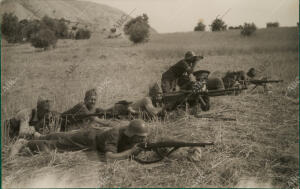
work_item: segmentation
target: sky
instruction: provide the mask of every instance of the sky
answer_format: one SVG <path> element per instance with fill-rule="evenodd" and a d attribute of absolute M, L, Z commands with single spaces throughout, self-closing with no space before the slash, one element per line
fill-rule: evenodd
<path fill-rule="evenodd" d="M 192 31 L 200 19 L 207 25 L 211 24 L 212 20 L 218 16 L 222 18 L 228 26 L 236 26 L 244 23 L 245 22 L 254 22 L 259 27 L 265 27 L 267 22 L 279 22 L 281 26 L 295 26 L 299 19 L 299 7 L 298 0 L 86 0 L 108 5 L 119 9 L 132 16 L 136 16 L 145 13 L 149 16 L 149 21 L 151 26 L 160 33 L 183 32 Z"/>

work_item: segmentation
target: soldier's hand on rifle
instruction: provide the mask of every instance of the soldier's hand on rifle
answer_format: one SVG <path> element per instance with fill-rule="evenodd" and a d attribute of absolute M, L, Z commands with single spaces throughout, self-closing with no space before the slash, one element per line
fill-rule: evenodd
<path fill-rule="evenodd" d="M 189 75 L 189 80 L 193 82 L 196 82 L 196 79 L 194 75 L 192 74 Z"/>
<path fill-rule="evenodd" d="M 131 149 L 131 154 L 135 156 L 136 155 L 137 155 L 142 151 L 144 150 L 138 146 L 140 144 L 135 144 Z"/>

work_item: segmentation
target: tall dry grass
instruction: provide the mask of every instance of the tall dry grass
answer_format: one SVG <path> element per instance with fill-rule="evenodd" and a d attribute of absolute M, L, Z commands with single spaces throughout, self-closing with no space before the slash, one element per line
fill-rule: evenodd
<path fill-rule="evenodd" d="M 131 161 L 121 161 L 113 163 L 105 163 L 89 160 L 82 152 L 58 154 L 42 154 L 31 157 L 19 157 L 12 162 L 6 159 L 9 146 L 3 146 L 3 184 L 7 187 L 31 186 L 40 183 L 36 180 L 42 180 L 52 187 L 151 187 L 233 187 L 238 185 L 242 179 L 255 177 L 258 182 L 268 182 L 273 187 L 297 187 L 296 179 L 298 174 L 298 105 L 285 99 L 283 94 L 287 87 L 298 75 L 298 36 L 296 28 L 259 29 L 254 36 L 243 38 L 235 31 L 215 33 L 182 33 L 154 35 L 148 44 L 132 45 L 125 39 L 108 40 L 94 35 L 91 40 L 80 41 L 60 40 L 55 50 L 38 52 L 27 44 L 14 46 L 6 45 L 2 47 L 2 84 L 11 79 L 18 78 L 17 82 L 2 95 L 2 121 L 13 116 L 19 110 L 26 107 L 34 107 L 38 96 L 43 95 L 53 99 L 55 109 L 61 112 L 83 100 L 85 90 L 95 87 L 99 89 L 98 106 L 105 108 L 120 100 L 135 100 L 146 95 L 150 83 L 160 80 L 161 73 L 182 58 L 186 50 L 193 50 L 199 54 L 203 54 L 205 58 L 197 65 L 197 69 L 207 69 L 213 71 L 246 70 L 252 67 L 263 67 L 262 75 L 267 75 L 275 79 L 283 79 L 284 83 L 273 85 L 273 94 L 268 96 L 260 93 L 235 96 L 212 98 L 212 111 L 233 110 L 228 112 L 223 112 L 224 116 L 236 118 L 237 122 L 222 122 L 211 119 L 199 119 L 186 115 L 175 115 L 165 122 L 149 122 L 153 139 L 168 136 L 191 141 L 211 140 L 216 142 L 215 146 L 204 149 L 201 162 L 193 163 L 186 160 L 186 149 L 180 150 L 167 160 L 153 165 L 143 166 Z M 46 182 L 48 175 L 52 183 Z M 60 183 L 59 179 L 65 181 Z"/>

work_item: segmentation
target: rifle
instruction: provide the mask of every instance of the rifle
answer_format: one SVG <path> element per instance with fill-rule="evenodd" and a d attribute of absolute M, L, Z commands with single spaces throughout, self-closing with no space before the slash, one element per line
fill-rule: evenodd
<path fill-rule="evenodd" d="M 102 112 L 97 113 L 85 114 L 62 114 L 61 117 L 67 119 L 71 119 L 69 118 L 76 120 L 82 120 L 87 118 L 96 116 L 99 117 L 104 116 L 110 113 L 104 111 Z"/>
<path fill-rule="evenodd" d="M 202 119 L 201 118 L 213 119 L 217 121 L 236 121 L 236 118 L 232 118 L 219 116 L 218 115 L 214 116 L 202 115 L 197 115 L 194 117 L 198 118 Z"/>
<path fill-rule="evenodd" d="M 207 92 L 206 92 L 208 96 L 212 97 L 219 96 L 229 95 L 233 93 L 234 92 L 242 92 L 240 91 L 245 90 L 248 88 L 246 87 L 241 87 L 243 88 L 236 87 L 232 87 L 234 88 L 230 88 L 222 90 L 210 90 Z"/>
<path fill-rule="evenodd" d="M 181 93 L 190 94 L 196 94 L 202 96 L 207 95 L 211 97 L 218 96 L 222 96 L 231 94 L 232 92 L 236 92 L 244 90 L 248 89 L 246 88 L 248 87 L 244 87 L 240 88 L 238 87 L 234 87 L 232 88 L 217 90 L 200 91 L 186 90 L 181 90 L 177 92 L 175 92 L 164 94 L 164 97 L 173 96 L 175 96 Z"/>
<path fill-rule="evenodd" d="M 263 79 L 259 80 L 247 80 L 243 82 L 254 84 L 255 86 L 250 90 L 253 91 L 256 87 L 261 86 L 266 86 L 267 83 L 276 83 L 283 82 L 283 80 L 272 80 Z"/>
<path fill-rule="evenodd" d="M 283 82 L 283 80 L 248 80 L 249 83 L 256 85 L 263 85 L 267 83 L 276 83 Z"/>
<path fill-rule="evenodd" d="M 205 147 L 208 145 L 214 145 L 214 143 L 212 142 L 199 142 L 195 143 L 189 142 L 185 142 L 173 140 L 164 140 L 166 141 L 162 141 L 154 143 L 141 143 L 137 145 L 144 150 L 142 151 L 154 151 L 158 156 L 158 158 L 154 160 L 150 160 L 150 161 L 140 159 L 137 157 L 140 152 L 134 155 L 133 159 L 139 163 L 143 164 L 147 164 L 154 163 L 158 162 L 162 160 L 166 157 L 167 157 L 172 153 L 178 149 L 184 147 Z M 171 148 L 171 150 L 167 151 L 166 152 L 166 148 Z M 162 151 L 163 149 L 163 153 Z"/>

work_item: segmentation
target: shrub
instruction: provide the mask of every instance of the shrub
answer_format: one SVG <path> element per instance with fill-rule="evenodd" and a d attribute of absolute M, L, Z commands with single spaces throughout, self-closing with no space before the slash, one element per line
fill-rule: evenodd
<path fill-rule="evenodd" d="M 55 34 L 57 38 L 68 38 L 68 26 L 66 24 L 64 19 L 63 18 L 61 19 L 56 21 Z"/>
<path fill-rule="evenodd" d="M 225 23 L 222 19 L 217 18 L 212 22 L 211 26 L 211 30 L 214 31 L 223 31 L 227 29 L 227 25 Z"/>
<path fill-rule="evenodd" d="M 116 28 L 112 28 L 110 29 L 111 33 L 115 33 L 116 32 Z"/>
<path fill-rule="evenodd" d="M 148 23 L 148 16 L 145 14 L 142 15 L 132 19 L 126 23 L 124 27 L 124 31 L 126 35 L 129 35 L 129 38 L 132 42 L 137 43 L 143 42 L 148 40 L 149 35 L 149 31 L 150 27 Z"/>
<path fill-rule="evenodd" d="M 79 29 L 76 33 L 75 38 L 76 40 L 83 39 L 89 39 L 91 36 L 91 32 L 89 30 L 85 29 Z"/>
<path fill-rule="evenodd" d="M 54 32 L 56 37 L 59 38 L 67 38 L 68 36 L 68 28 L 65 22 L 68 22 L 65 19 L 61 18 L 60 20 L 51 18 L 47 16 L 44 16 L 42 19 L 42 23 L 47 27 Z"/>
<path fill-rule="evenodd" d="M 42 23 L 46 25 L 50 30 L 55 31 L 56 24 L 54 19 L 47 16 L 44 16 L 42 19 Z"/>
<path fill-rule="evenodd" d="M 12 13 L 4 13 L 2 17 L 2 20 L 1 31 L 5 39 L 10 43 L 15 43 L 21 41 L 22 41 L 22 36 L 21 34 L 22 26 L 19 22 L 17 17 Z"/>
<path fill-rule="evenodd" d="M 205 31 L 205 29 L 206 25 L 202 23 L 204 22 L 201 21 L 199 22 L 198 23 L 196 27 L 195 25 L 194 31 Z"/>
<path fill-rule="evenodd" d="M 279 23 L 277 22 L 268 22 L 266 25 L 267 28 L 278 27 L 279 27 Z"/>
<path fill-rule="evenodd" d="M 44 50 L 46 50 L 52 45 L 54 47 L 55 47 L 57 40 L 57 39 L 53 31 L 49 29 L 41 29 L 31 40 L 32 47 L 33 46 L 37 48 L 44 48 Z"/>
<path fill-rule="evenodd" d="M 242 28 L 241 35 L 245 36 L 249 36 L 253 34 L 256 30 L 257 29 L 255 24 L 253 23 L 244 23 L 243 30 Z"/>
<path fill-rule="evenodd" d="M 27 41 L 31 41 L 31 40 L 40 30 L 41 26 L 41 22 L 39 20 L 35 20 L 30 22 L 22 28 L 22 35 L 24 39 L 25 37 Z"/>
<path fill-rule="evenodd" d="M 237 26 L 229 26 L 228 29 L 231 30 L 243 29 L 243 26 L 241 25 Z"/>

